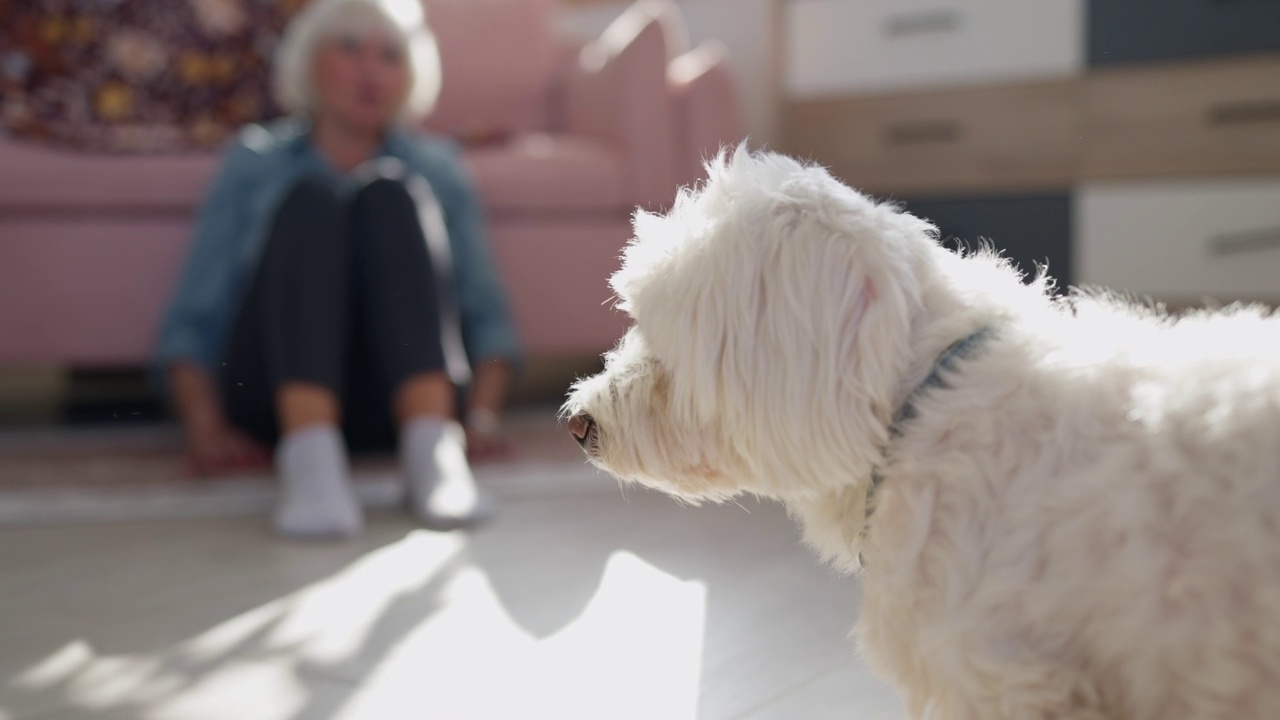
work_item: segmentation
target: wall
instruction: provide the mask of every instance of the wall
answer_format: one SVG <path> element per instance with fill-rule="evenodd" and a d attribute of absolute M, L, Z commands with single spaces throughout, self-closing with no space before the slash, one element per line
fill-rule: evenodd
<path fill-rule="evenodd" d="M 773 0 L 676 0 L 685 17 L 692 45 L 714 37 L 726 46 L 743 100 L 746 124 L 754 145 L 776 142 L 777 136 L 777 109 L 773 89 L 773 58 L 775 34 L 773 23 Z M 559 24 L 562 31 L 583 38 L 595 37 L 630 4 L 625 1 L 566 6 L 563 10 Z"/>

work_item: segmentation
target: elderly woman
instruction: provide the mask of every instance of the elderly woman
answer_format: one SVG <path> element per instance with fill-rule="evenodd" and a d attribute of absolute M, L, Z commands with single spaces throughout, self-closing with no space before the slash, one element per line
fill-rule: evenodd
<path fill-rule="evenodd" d="M 285 122 L 247 128 L 228 151 L 196 225 L 193 248 L 162 328 L 157 358 L 187 432 L 191 459 L 200 472 L 217 473 L 264 461 L 271 446 L 282 489 L 274 524 L 280 534 L 298 537 L 345 536 L 362 527 L 360 508 L 351 486 L 346 450 L 399 449 L 412 509 L 429 528 L 454 528 L 482 519 L 489 504 L 475 486 L 468 463 L 467 444 L 476 456 L 499 448 L 498 418 L 510 371 L 519 353 L 502 291 L 490 260 L 480 208 L 453 145 L 406 131 L 431 108 L 439 87 L 438 55 L 417 0 L 315 0 L 289 25 L 278 52 L 275 73 L 277 99 L 293 116 Z"/>

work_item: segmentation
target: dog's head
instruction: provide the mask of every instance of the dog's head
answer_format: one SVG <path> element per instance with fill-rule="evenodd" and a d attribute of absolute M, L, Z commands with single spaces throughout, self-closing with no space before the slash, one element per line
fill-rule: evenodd
<path fill-rule="evenodd" d="M 665 217 L 641 212 L 635 218 L 635 235 L 611 284 L 635 324 L 606 359 L 605 372 L 576 384 L 564 409 L 571 428 L 595 463 L 623 479 L 637 481 L 692 500 L 724 498 L 741 491 L 782 497 L 811 493 L 866 476 L 885 441 L 901 374 L 908 359 L 912 311 L 919 303 L 919 258 L 936 246 L 933 227 L 890 206 L 881 205 L 834 180 L 826 171 L 776 154 L 752 154 L 741 147 L 708 163 L 709 179 L 701 188 L 683 191 Z"/>

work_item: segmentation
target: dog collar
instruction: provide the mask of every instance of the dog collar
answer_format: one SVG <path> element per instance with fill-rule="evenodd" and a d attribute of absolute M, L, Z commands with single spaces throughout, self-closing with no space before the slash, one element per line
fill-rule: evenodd
<path fill-rule="evenodd" d="M 995 335 L 995 329 L 989 326 L 983 326 L 965 337 L 953 343 L 939 356 L 930 373 L 908 396 L 896 414 L 889 430 L 890 440 L 900 437 L 903 432 L 903 426 L 917 415 L 916 403 L 927 391 L 947 386 L 945 376 L 954 370 L 957 363 L 970 357 Z M 884 479 L 879 466 L 875 466 L 871 474 L 871 482 L 867 492 L 865 520 L 863 530 L 864 534 L 874 511 L 874 495 Z"/>

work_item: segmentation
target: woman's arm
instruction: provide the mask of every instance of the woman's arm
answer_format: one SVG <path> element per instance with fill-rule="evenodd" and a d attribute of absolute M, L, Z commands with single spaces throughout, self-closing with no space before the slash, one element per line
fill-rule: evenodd
<path fill-rule="evenodd" d="M 505 402 L 511 379 L 512 371 L 510 363 L 504 359 L 492 359 L 480 362 L 475 369 L 473 384 L 468 402 L 469 415 L 474 413 L 500 415 Z"/>
<path fill-rule="evenodd" d="M 247 194 L 252 190 L 249 180 L 256 153 L 239 142 L 228 150 L 195 221 L 191 248 L 160 330 L 155 357 L 156 378 L 166 386 L 187 434 L 190 459 L 197 473 L 218 473 L 264 462 L 266 453 L 232 428 L 225 418 L 212 373 L 220 349 L 216 346 L 228 317 L 236 285 L 236 262 L 249 238 Z"/>
<path fill-rule="evenodd" d="M 475 461 L 506 455 L 510 449 L 502 429 L 501 414 L 512 378 L 521 360 L 521 353 L 511 321 L 506 295 L 490 256 L 487 225 L 477 192 L 465 169 L 460 152 L 452 144 L 428 141 L 417 146 L 415 164 L 432 185 L 443 211 L 455 264 L 454 270 L 464 342 L 473 367 L 473 380 L 465 414 L 469 456 Z"/>
<path fill-rule="evenodd" d="M 487 222 L 478 194 L 466 171 L 460 152 L 450 143 L 429 141 L 419 145 L 415 160 L 418 169 L 429 181 L 441 205 L 454 257 L 456 286 L 464 340 L 475 374 L 471 407 L 498 411 L 502 406 L 510 379 L 521 363 L 522 354 L 512 322 L 506 295 L 490 252 Z"/>
<path fill-rule="evenodd" d="M 168 373 L 174 405 L 184 426 L 189 432 L 195 429 L 208 429 L 225 423 L 223 409 L 217 395 L 213 378 L 204 368 L 190 361 L 178 361 L 169 366 Z"/>
<path fill-rule="evenodd" d="M 249 207 L 256 153 L 238 141 L 226 152 L 194 223 L 190 248 L 159 332 L 155 362 L 158 369 L 165 370 L 178 361 L 194 362 L 206 368 L 214 368 L 220 348 L 216 345 L 229 318 L 237 280 L 237 263 L 249 239 Z"/>
<path fill-rule="evenodd" d="M 468 454 L 473 461 L 480 461 L 508 456 L 511 449 L 503 428 L 502 411 L 512 373 L 510 363 L 502 358 L 479 362 L 474 369 L 472 386 L 465 415 L 468 446 Z"/>

